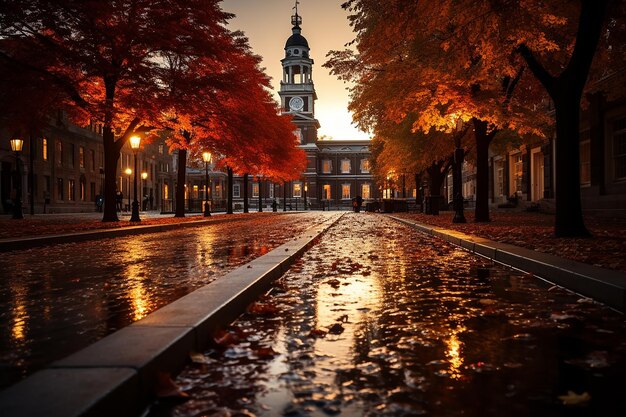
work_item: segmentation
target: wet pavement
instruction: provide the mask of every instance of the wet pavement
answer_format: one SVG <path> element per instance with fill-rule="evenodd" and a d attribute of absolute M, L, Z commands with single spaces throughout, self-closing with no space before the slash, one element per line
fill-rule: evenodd
<path fill-rule="evenodd" d="M 166 232 L 152 233 L 71 244 L 63 244 L 6 253 L 0 259 L 0 389 L 12 383 L 53 361 L 82 348 L 223 275 L 238 266 L 248 262 L 301 233 L 308 227 L 326 219 L 322 213 L 280 214 L 268 214 L 247 219 L 237 217 L 237 221 L 186 228 Z"/>
<path fill-rule="evenodd" d="M 626 337 L 624 316 L 603 306 L 522 273 L 498 265 L 376 214 L 347 214 L 277 282 L 275 287 L 226 331 L 215 335 L 215 345 L 204 353 L 191 355 L 192 363 L 174 380 L 182 392 L 169 385 L 160 394 L 172 396 L 155 402 L 148 416 L 423 416 L 626 416 Z"/>

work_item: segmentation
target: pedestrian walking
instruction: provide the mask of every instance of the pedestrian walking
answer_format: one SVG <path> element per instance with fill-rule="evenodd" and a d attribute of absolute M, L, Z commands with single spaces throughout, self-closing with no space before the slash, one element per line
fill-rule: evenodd
<path fill-rule="evenodd" d="M 121 212 L 122 210 L 123 197 L 123 193 L 118 189 L 116 192 L 116 208 L 118 212 Z"/>

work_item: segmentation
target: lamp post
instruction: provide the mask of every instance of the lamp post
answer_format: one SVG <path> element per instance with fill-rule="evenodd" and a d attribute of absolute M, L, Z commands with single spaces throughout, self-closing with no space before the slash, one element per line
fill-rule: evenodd
<path fill-rule="evenodd" d="M 308 210 L 307 196 L 308 186 L 308 185 L 305 180 L 304 187 L 304 210 Z"/>
<path fill-rule="evenodd" d="M 15 152 L 16 162 L 16 168 L 14 180 L 15 180 L 15 190 L 16 192 L 14 205 L 12 219 L 23 219 L 22 206 L 22 192 L 20 163 L 19 154 L 22 150 L 23 146 L 23 140 L 20 138 L 14 138 L 10 140 L 10 142 L 12 151 Z"/>
<path fill-rule="evenodd" d="M 461 140 L 463 133 L 463 123 L 462 119 L 457 119 L 456 130 L 454 134 L 455 149 L 454 154 L 453 179 L 453 206 L 455 213 L 453 220 L 453 223 L 467 223 L 464 214 L 464 200 L 462 190 L 462 166 L 464 158 L 464 151 L 461 145 Z"/>
<path fill-rule="evenodd" d="M 135 135 L 130 138 L 130 145 L 133 151 L 134 155 L 134 199 L 132 205 L 132 211 L 130 221 L 133 222 L 140 222 L 139 211 L 139 203 L 137 199 L 138 195 L 137 184 L 137 155 L 140 147 L 141 139 L 140 137 Z"/>
<path fill-rule="evenodd" d="M 144 195 L 144 185 L 146 180 L 148 176 L 148 173 L 144 171 L 144 172 L 141 173 L 141 180 L 142 178 L 141 187 L 141 201 L 143 205 L 143 210 L 145 211 L 147 208 L 147 203 L 148 202 L 144 203 L 146 200 L 146 195 Z"/>
<path fill-rule="evenodd" d="M 130 180 L 133 170 L 130 168 L 126 168 L 125 173 L 128 176 L 127 181 L 128 202 L 128 208 L 130 211 L 131 203 L 131 199 L 130 184 Z M 123 202 L 120 202 L 120 207 L 122 203 Z M 121 211 L 121 206 L 120 209 Z"/>
<path fill-rule="evenodd" d="M 204 217 L 211 216 L 209 199 L 208 195 L 209 191 L 209 184 L 208 166 L 211 161 L 212 156 L 210 152 L 203 152 L 202 156 L 205 163 L 205 196 L 204 213 Z"/>

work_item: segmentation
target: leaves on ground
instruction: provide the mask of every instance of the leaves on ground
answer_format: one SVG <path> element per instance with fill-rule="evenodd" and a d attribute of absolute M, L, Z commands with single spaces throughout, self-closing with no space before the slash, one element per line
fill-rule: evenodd
<path fill-rule="evenodd" d="M 587 392 L 585 392 L 578 394 L 573 391 L 568 391 L 567 395 L 562 395 L 557 397 L 562 401 L 563 405 L 570 406 L 583 406 L 588 404 L 591 399 L 591 395 Z"/>
<path fill-rule="evenodd" d="M 154 387 L 154 391 L 157 398 L 168 399 L 176 399 L 186 401 L 189 397 L 189 395 L 183 391 L 181 389 L 172 379 L 169 373 L 161 372 L 157 372 L 156 382 Z"/>

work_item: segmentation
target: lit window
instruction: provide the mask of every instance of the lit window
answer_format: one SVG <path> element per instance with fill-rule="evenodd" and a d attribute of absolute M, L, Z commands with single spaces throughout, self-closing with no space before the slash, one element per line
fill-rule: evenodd
<path fill-rule="evenodd" d="M 68 200 L 71 201 L 75 201 L 75 180 L 71 179 L 69 180 L 68 181 Z"/>
<path fill-rule="evenodd" d="M 259 195 L 259 184 L 257 183 L 253 183 L 252 186 L 252 196 L 254 197 L 258 197 Z"/>
<path fill-rule="evenodd" d="M 163 144 L 159 144 L 158 149 L 159 154 L 163 154 L 164 152 L 164 148 Z"/>
<path fill-rule="evenodd" d="M 361 195 L 363 199 L 370 199 L 370 191 L 371 187 L 370 184 L 362 184 L 361 187 Z"/>
<path fill-rule="evenodd" d="M 327 184 L 323 186 L 323 198 L 326 199 L 331 199 L 331 186 L 328 184 Z"/>
<path fill-rule="evenodd" d="M 297 197 L 298 198 L 302 196 L 302 190 L 301 183 L 298 182 L 293 184 L 293 197 Z"/>
<path fill-rule="evenodd" d="M 44 161 L 47 161 L 48 159 L 48 142 L 46 138 L 42 138 L 42 156 Z"/>
<path fill-rule="evenodd" d="M 199 194 L 199 186 L 197 185 L 193 185 L 193 193 L 192 198 L 198 198 Z"/>
<path fill-rule="evenodd" d="M 233 183 L 233 197 L 236 198 L 240 198 L 240 185 L 239 183 L 235 183 L 234 185 Z"/>
<path fill-rule="evenodd" d="M 345 159 L 341 161 L 341 163 L 340 170 L 342 174 L 345 174 L 350 173 L 351 169 L 351 164 L 349 159 Z"/>
<path fill-rule="evenodd" d="M 350 184 L 342 184 L 342 199 L 350 199 L 351 197 L 351 188 Z"/>
<path fill-rule="evenodd" d="M 86 197 L 86 184 L 85 177 L 81 177 L 80 180 L 79 184 L 80 186 L 80 199 L 81 201 L 85 201 Z"/>
<path fill-rule="evenodd" d="M 163 195 L 164 199 L 169 199 L 169 189 L 168 184 L 164 184 L 163 189 Z"/>
<path fill-rule="evenodd" d="M 80 168 L 84 168 L 85 166 L 85 162 L 84 147 L 80 146 L 79 149 L 79 166 Z"/>
<path fill-rule="evenodd" d="M 326 174 L 330 174 L 332 171 L 332 161 L 328 159 L 326 159 L 322 161 L 322 173 Z"/>
<path fill-rule="evenodd" d="M 55 157 L 56 161 L 56 164 L 60 166 L 62 165 L 62 158 L 63 148 L 62 143 L 60 140 L 56 142 L 56 153 Z"/>
<path fill-rule="evenodd" d="M 362 159 L 360 169 L 362 173 L 369 173 L 370 171 L 370 161 L 367 159 Z"/>

